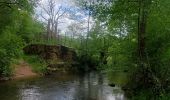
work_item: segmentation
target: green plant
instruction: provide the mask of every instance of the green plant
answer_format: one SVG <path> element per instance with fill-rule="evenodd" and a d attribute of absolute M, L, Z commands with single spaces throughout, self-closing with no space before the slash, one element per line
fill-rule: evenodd
<path fill-rule="evenodd" d="M 42 74 L 46 73 L 47 69 L 47 65 L 45 61 L 39 57 L 37 56 L 26 56 L 26 55 L 22 58 L 24 58 L 24 60 L 28 62 L 31 66 L 33 71 L 38 73 Z"/>

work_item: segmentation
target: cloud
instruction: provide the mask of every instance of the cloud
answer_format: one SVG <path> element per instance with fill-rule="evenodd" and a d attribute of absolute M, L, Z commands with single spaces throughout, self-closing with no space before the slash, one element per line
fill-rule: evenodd
<path fill-rule="evenodd" d="M 66 11 L 66 15 L 59 20 L 61 22 L 63 22 L 59 24 L 59 28 L 62 32 L 66 32 L 68 28 L 67 27 L 73 23 L 77 23 L 81 22 L 83 23 L 83 27 L 87 27 L 88 26 L 87 21 L 88 23 L 88 11 L 86 11 L 77 6 L 76 5 L 73 1 L 74 0 L 56 0 L 57 4 L 56 2 L 57 6 L 56 4 L 56 11 L 58 7 L 61 6 L 62 6 L 62 10 L 65 10 Z M 38 6 L 35 11 L 36 11 L 36 14 L 39 15 L 42 13 L 44 12 L 41 12 L 42 10 L 43 9 L 39 6 Z M 48 0 L 41 0 L 40 3 L 40 4 L 45 5 L 46 5 Z M 90 27 L 92 27 L 94 21 L 93 20 L 91 16 L 90 18 L 90 23 L 91 23 Z M 39 20 L 45 22 L 45 21 L 40 15 L 38 19 Z M 46 14 L 44 14 L 44 17 L 48 17 L 48 15 Z"/>

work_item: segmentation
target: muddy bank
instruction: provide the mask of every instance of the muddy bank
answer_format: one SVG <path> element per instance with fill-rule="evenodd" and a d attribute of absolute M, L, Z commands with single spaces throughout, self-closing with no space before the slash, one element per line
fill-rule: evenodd
<path fill-rule="evenodd" d="M 33 72 L 30 65 L 24 61 L 20 62 L 19 64 L 15 65 L 14 73 L 12 77 L 12 79 L 18 79 L 22 78 L 31 77 L 39 76 L 37 73 Z"/>
<path fill-rule="evenodd" d="M 11 80 L 22 79 L 34 77 L 38 77 L 41 75 L 39 74 L 34 72 L 31 67 L 28 63 L 22 60 L 23 61 L 21 61 L 17 64 L 15 64 L 11 67 L 13 67 L 12 75 L 7 77 L 0 77 L 0 81 L 6 81 Z"/>

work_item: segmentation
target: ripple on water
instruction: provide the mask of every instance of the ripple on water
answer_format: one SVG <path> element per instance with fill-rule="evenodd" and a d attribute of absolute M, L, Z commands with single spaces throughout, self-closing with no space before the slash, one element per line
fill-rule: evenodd
<path fill-rule="evenodd" d="M 6 83 L 0 84 L 0 96 L 1 100 L 125 100 L 124 94 L 120 87 L 117 86 L 113 87 L 108 86 L 107 80 L 105 76 L 104 75 L 93 72 L 82 76 L 74 76 L 76 75 L 70 76 L 72 75 L 66 76 L 62 76 L 62 78 L 56 78 L 59 76 L 53 77 L 55 76 L 50 77 L 33 79 L 28 80 L 24 80 L 13 82 Z"/>

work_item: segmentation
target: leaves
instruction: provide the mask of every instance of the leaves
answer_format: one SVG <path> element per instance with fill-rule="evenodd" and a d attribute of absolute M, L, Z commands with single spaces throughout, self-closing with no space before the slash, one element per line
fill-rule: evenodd
<path fill-rule="evenodd" d="M 34 6 L 33 1 L 23 0 L 13 0 L 15 1 L 9 0 L 0 0 L 0 38 L 1 36 L 0 43 L 0 77 L 1 75 L 5 76 L 9 76 L 11 73 L 11 66 L 10 66 L 13 59 L 15 59 L 19 58 L 22 54 L 22 49 L 26 42 L 29 43 L 31 39 L 35 38 L 34 37 L 33 33 L 34 34 L 41 32 L 42 32 L 43 28 L 42 27 L 43 25 L 39 22 L 34 19 L 32 15 L 33 13 L 33 8 Z"/>

